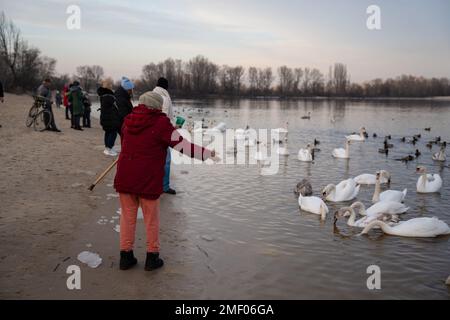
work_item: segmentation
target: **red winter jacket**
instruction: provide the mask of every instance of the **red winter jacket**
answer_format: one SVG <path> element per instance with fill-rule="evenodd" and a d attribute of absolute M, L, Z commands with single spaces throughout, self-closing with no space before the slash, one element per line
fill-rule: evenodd
<path fill-rule="evenodd" d="M 63 96 L 63 105 L 66 107 L 68 107 L 69 103 L 68 98 L 68 86 L 66 85 L 64 85 L 62 94 Z"/>
<path fill-rule="evenodd" d="M 189 156 L 202 160 L 208 159 L 211 155 L 210 151 L 199 146 L 192 144 L 181 136 L 171 124 L 169 118 L 159 110 L 151 109 L 139 104 L 125 119 L 122 129 L 122 147 L 118 162 L 114 185 L 117 192 L 122 193 L 134 194 L 147 199 L 158 199 L 163 192 L 163 187 L 164 167 L 169 146 Z"/>

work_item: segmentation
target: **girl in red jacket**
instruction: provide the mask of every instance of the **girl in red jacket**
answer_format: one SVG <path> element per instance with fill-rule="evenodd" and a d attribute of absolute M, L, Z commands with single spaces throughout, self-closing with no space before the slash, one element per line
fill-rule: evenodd
<path fill-rule="evenodd" d="M 139 205 L 143 211 L 147 237 L 147 255 L 145 265 L 145 271 L 153 270 L 163 266 L 163 260 L 159 258 L 160 245 L 159 241 L 160 205 L 159 197 L 163 192 L 163 179 L 167 148 L 171 147 L 187 155 L 204 161 L 209 158 L 215 158 L 215 152 L 208 150 L 184 140 L 172 125 L 169 118 L 162 111 L 163 98 L 159 94 L 152 92 L 148 92 L 139 97 L 139 105 L 133 109 L 132 113 L 126 117 L 122 129 L 122 147 L 117 166 L 117 172 L 115 177 L 114 186 L 120 197 L 121 208 L 120 231 L 120 270 L 126 270 L 136 265 L 137 260 L 134 256 L 133 252 L 137 214 Z"/>

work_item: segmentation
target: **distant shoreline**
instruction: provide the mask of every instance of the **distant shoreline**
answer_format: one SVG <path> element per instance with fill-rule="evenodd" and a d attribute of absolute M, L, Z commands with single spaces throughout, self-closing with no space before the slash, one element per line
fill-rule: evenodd
<path fill-rule="evenodd" d="M 450 101 L 450 96 L 424 97 L 336 97 L 316 96 L 304 97 L 300 96 L 296 97 L 264 96 L 229 96 L 217 95 L 195 96 L 181 96 L 173 95 L 173 99 L 184 100 L 209 99 L 240 100 L 305 100 L 330 100 L 328 101 L 337 100 L 362 101 L 444 101 L 442 102 Z"/>
<path fill-rule="evenodd" d="M 380 102 L 393 101 L 391 102 L 400 101 L 419 101 L 442 102 L 450 102 L 450 96 L 420 97 L 338 97 L 316 96 L 294 96 L 290 97 L 272 96 L 239 96 L 217 95 L 202 95 L 194 96 L 196 95 L 188 96 L 172 94 L 172 98 L 179 100 L 213 100 L 217 99 L 228 100 L 267 100 L 290 101 L 288 100 L 296 101 L 300 100 L 317 101 L 359 101 Z M 98 98 L 97 93 L 89 93 L 90 98 Z M 135 101 L 141 93 L 134 92 Z M 21 94 L 32 96 L 33 94 L 29 92 L 25 92 Z M 17 93 L 9 93 L 13 95 Z"/>

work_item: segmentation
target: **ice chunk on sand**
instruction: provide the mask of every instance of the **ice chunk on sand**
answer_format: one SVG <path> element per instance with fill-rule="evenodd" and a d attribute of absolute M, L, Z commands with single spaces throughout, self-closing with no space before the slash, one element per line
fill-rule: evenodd
<path fill-rule="evenodd" d="M 84 185 L 81 183 L 75 183 L 71 185 L 72 188 L 76 188 L 81 187 Z"/>
<path fill-rule="evenodd" d="M 106 219 L 99 219 L 97 222 L 97 224 L 102 225 L 104 225 L 108 223 L 108 220 Z"/>
<path fill-rule="evenodd" d="M 87 251 L 82 251 L 77 257 L 77 259 L 81 262 L 86 264 L 91 268 L 96 268 L 102 263 L 102 259 L 98 254 Z"/>
<path fill-rule="evenodd" d="M 202 235 L 200 238 L 206 241 L 211 242 L 209 241 L 214 241 L 214 238 L 212 236 L 208 235 Z"/>

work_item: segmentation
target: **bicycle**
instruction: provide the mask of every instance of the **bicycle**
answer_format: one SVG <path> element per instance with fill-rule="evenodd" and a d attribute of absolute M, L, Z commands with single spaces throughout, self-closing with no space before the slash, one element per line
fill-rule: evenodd
<path fill-rule="evenodd" d="M 33 126 L 35 131 L 39 131 L 41 132 L 47 130 L 51 122 L 52 118 L 52 113 L 46 108 L 47 98 L 40 96 L 33 96 L 34 102 L 28 113 L 28 116 L 26 120 L 26 126 L 29 127 Z"/>

